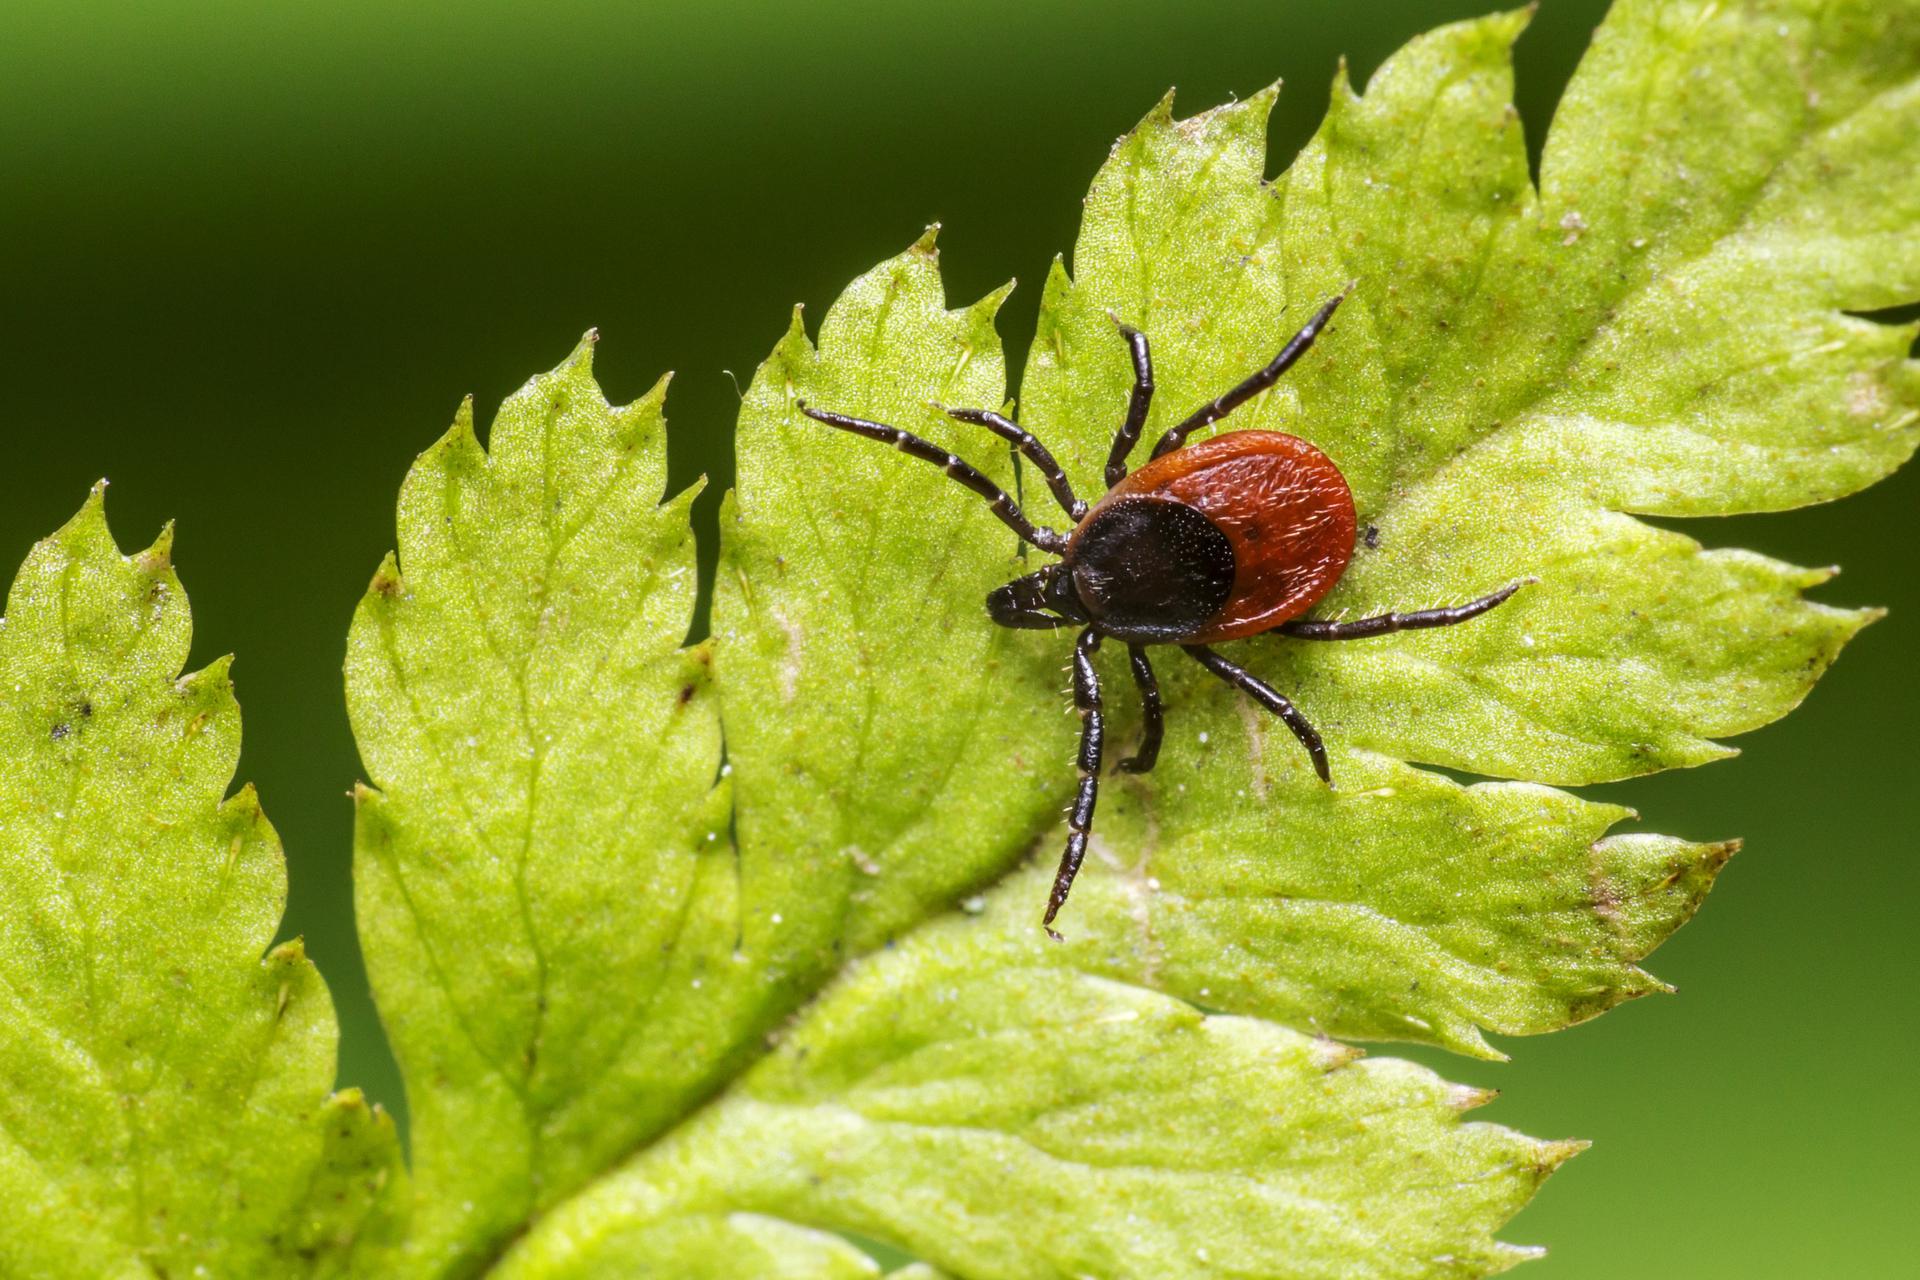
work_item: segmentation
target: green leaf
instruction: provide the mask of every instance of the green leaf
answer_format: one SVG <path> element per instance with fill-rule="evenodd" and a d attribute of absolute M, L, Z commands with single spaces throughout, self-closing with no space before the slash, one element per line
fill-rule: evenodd
<path fill-rule="evenodd" d="M 500 412 L 486 453 L 473 435 L 470 405 L 410 473 L 400 498 L 400 556 L 381 567 L 354 620 L 347 657 L 348 704 L 365 763 L 378 788 L 358 792 L 356 897 L 372 983 L 410 1091 L 417 1210 L 410 1250 L 424 1272 L 467 1269 L 528 1218 L 669 1122 L 726 1070 L 707 1024 L 718 989 L 702 990 L 702 973 L 729 974 L 736 893 L 733 855 L 717 838 L 725 822 L 725 789 L 709 796 L 720 758 L 704 652 L 680 650 L 696 590 L 685 493 L 664 508 L 664 381 L 631 409 L 610 410 L 590 377 L 591 334 L 565 366 L 526 385 Z"/>
<path fill-rule="evenodd" d="M 507 402 L 483 451 L 466 412 L 402 490 L 399 555 L 375 576 L 349 643 L 349 700 L 372 786 L 361 794 L 357 884 L 370 967 L 416 1114 L 410 1272 L 425 1275 L 878 1275 L 863 1239 L 958 1277 L 1133 1275 L 1483 1276 L 1530 1255 L 1493 1235 L 1573 1149 L 1457 1118 L 1486 1097 L 1396 1061 L 1359 1061 L 1333 1038 L 1417 1041 L 1497 1057 L 1484 1035 L 1546 1033 L 1662 987 L 1639 963 L 1696 909 L 1735 846 L 1611 830 L 1631 814 L 1540 785 L 1607 780 L 1729 755 L 1719 740 L 1784 715 L 1872 614 L 1804 600 L 1826 574 L 1700 543 L 1637 518 L 1773 509 L 1843 496 L 1903 462 L 1920 432 L 1913 331 L 1845 313 L 1920 297 L 1920 182 L 1905 153 L 1920 116 L 1920 9 L 1853 4 L 1621 4 L 1567 94 L 1535 192 L 1510 97 L 1516 13 L 1440 29 L 1389 59 L 1360 95 L 1339 78 L 1326 124 L 1279 181 L 1265 182 L 1269 93 L 1182 121 L 1166 101 L 1118 145 L 1094 182 L 1073 262 L 1049 278 L 1019 410 L 1090 497 L 1131 384 L 1115 316 L 1151 336 L 1159 385 L 1148 437 L 1264 363 L 1320 301 L 1357 278 L 1357 290 L 1302 365 L 1223 424 L 1306 435 L 1342 466 L 1371 535 L 1322 612 L 1348 615 L 1457 603 L 1529 575 L 1540 581 L 1471 625 L 1337 645 L 1254 638 L 1229 651 L 1295 699 L 1330 739 L 1337 790 L 1320 785 L 1291 736 L 1172 650 L 1160 650 L 1170 735 L 1155 773 L 1105 780 L 1093 851 L 1052 945 L 1036 929 L 1073 775 L 1060 637 L 990 627 L 981 597 L 1039 559 L 937 469 L 806 420 L 799 401 L 900 425 L 966 456 L 1042 514 L 1048 497 L 999 445 L 932 406 L 1002 406 L 1006 374 L 992 319 L 1002 294 L 950 311 L 930 234 L 850 286 L 810 341 L 797 315 L 742 403 L 737 491 L 724 506 L 712 646 L 681 647 L 694 593 L 684 496 L 665 505 L 661 392 L 616 411 L 591 381 L 587 349 Z M 1102 655 L 1121 750 L 1135 729 L 1123 654 Z M 1419 764 L 1514 780 L 1460 784 Z"/>
<path fill-rule="evenodd" d="M 1255 1019 L 1205 1015 L 1183 1001 L 1062 969 L 1032 916 L 1038 884 L 1017 881 L 978 920 L 962 916 L 924 927 L 896 950 L 857 965 L 727 1097 L 556 1215 L 499 1270 L 507 1278 L 726 1273 L 662 1268 L 651 1244 L 674 1228 L 739 1209 L 895 1241 L 960 1276 L 1487 1275 L 1538 1252 L 1495 1243 L 1489 1235 L 1578 1144 L 1540 1144 L 1493 1125 L 1460 1123 L 1459 1115 L 1492 1095 L 1447 1085 L 1425 1069 L 1390 1059 L 1358 1061 L 1358 1051 Z"/>
<path fill-rule="evenodd" d="M 1018 841 L 1055 820 L 1062 763 L 1072 750 L 1057 699 L 1059 646 L 985 625 L 981 600 L 1018 569 L 1015 538 L 980 501 L 955 502 L 955 485 L 937 469 L 851 442 L 798 416 L 794 401 L 853 407 L 972 454 L 997 483 L 1013 482 L 1009 457 L 932 407 L 933 402 L 998 406 L 1004 397 L 1004 361 L 992 320 L 1005 289 L 964 310 L 947 311 L 931 231 L 905 253 L 851 284 L 823 321 L 817 350 L 795 322 L 747 391 L 738 427 L 738 489 L 722 513 L 722 558 L 715 596 L 714 635 L 741 849 L 743 952 L 778 970 L 797 996 L 809 993 L 849 954 L 867 950 L 1005 871 Z"/>
<path fill-rule="evenodd" d="M 1177 123 L 1164 103 L 1119 149 L 1090 194 L 1073 280 L 1055 270 L 1024 390 L 1023 422 L 1052 444 L 1087 488 L 1129 384 L 1109 309 L 1155 337 L 1159 388 L 1148 437 L 1263 362 L 1318 301 L 1359 278 L 1333 332 L 1287 381 L 1226 424 L 1307 434 L 1342 466 L 1379 547 L 1361 552 L 1322 612 L 1359 614 L 1467 600 L 1529 574 L 1542 583 L 1474 625 L 1349 645 L 1246 644 L 1260 670 L 1342 743 L 1486 774 L 1586 783 L 1727 755 L 1713 737 L 1753 729 L 1792 708 L 1868 614 L 1808 604 L 1797 593 L 1827 576 L 1740 552 L 1712 552 L 1621 513 L 1714 514 L 1831 499 L 1885 475 L 1915 448 L 1920 381 L 1905 355 L 1914 332 L 1839 314 L 1912 295 L 1920 254 L 1866 237 L 1854 256 L 1822 225 L 1802 232 L 1871 284 L 1848 285 L 1839 260 L 1812 287 L 1771 260 L 1817 253 L 1789 237 L 1822 136 L 1811 128 L 1781 159 L 1772 194 L 1742 221 L 1705 195 L 1699 225 L 1634 225 L 1628 211 L 1683 203 L 1659 192 L 1659 156 L 1617 130 L 1651 85 L 1720 83 L 1698 48 L 1679 77 L 1638 52 L 1648 26 L 1714 30 L 1731 79 L 1745 61 L 1796 48 L 1816 88 L 1829 57 L 1738 6 L 1626 5 L 1615 10 L 1548 140 L 1544 199 L 1529 184 L 1507 53 L 1524 13 L 1441 29 L 1389 60 L 1360 99 L 1339 79 L 1326 125 L 1277 184 L 1261 185 L 1269 94 Z M 1718 104 L 1661 104 L 1655 134 L 1680 133 L 1705 154 L 1671 160 L 1690 190 L 1721 166 L 1754 163 L 1727 140 L 1745 137 L 1745 98 Z M 1918 200 L 1911 175 L 1888 172 L 1893 143 L 1882 133 L 1856 196 L 1862 205 Z M 1765 100 L 1815 91 L 1785 72 L 1750 84 Z M 1616 125 L 1609 136 L 1581 124 L 1584 103 Z M 1756 262 L 1761 233 L 1785 242 Z M 1578 162 L 1612 171 L 1574 178 Z"/>
<path fill-rule="evenodd" d="M 372 1260 L 395 1230 L 397 1152 L 390 1121 L 351 1090 L 331 1095 L 337 1033 L 329 995 L 297 940 L 269 948 L 285 903 L 282 847 L 249 786 L 226 797 L 240 748 L 240 719 L 224 660 L 182 676 L 190 639 L 189 607 L 170 560 L 171 530 L 134 557 L 120 555 L 104 520 L 102 484 L 71 523 L 33 549 L 10 590 L 0 641 L 0 873 L 8 894 L 0 926 L 0 1190 L 11 1224 L 0 1236 L 0 1275 L 335 1275 Z"/>

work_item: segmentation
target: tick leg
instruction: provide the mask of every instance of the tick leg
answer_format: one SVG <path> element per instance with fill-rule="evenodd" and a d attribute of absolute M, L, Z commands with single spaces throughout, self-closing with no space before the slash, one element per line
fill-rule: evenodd
<path fill-rule="evenodd" d="M 1129 645 L 1129 655 L 1132 674 L 1141 698 L 1143 713 L 1143 735 L 1137 754 L 1118 763 L 1118 770 L 1131 773 L 1146 773 L 1154 767 L 1162 743 L 1164 724 L 1161 698 L 1156 678 L 1143 645 Z"/>
<path fill-rule="evenodd" d="M 1023 539 L 1042 550 L 1057 553 L 1065 548 L 1066 538 L 1056 531 L 1035 526 L 1009 496 L 982 473 L 963 460 L 927 440 L 895 427 L 849 416 L 810 408 L 804 401 L 796 401 L 796 406 L 808 417 L 825 424 L 890 445 L 904 453 L 942 467 L 946 474 L 988 501 L 997 517 Z"/>
<path fill-rule="evenodd" d="M 1529 578 L 1512 583 L 1491 594 L 1462 605 L 1403 613 L 1394 612 L 1350 621 L 1292 620 L 1275 629 L 1282 634 L 1307 640 L 1341 640 L 1367 638 L 1400 631 L 1425 629 L 1452 625 L 1472 619 L 1497 607 L 1517 592 L 1521 587 L 1537 580 Z"/>
<path fill-rule="evenodd" d="M 1311 347 L 1315 339 L 1354 286 L 1349 284 L 1347 289 L 1330 299 L 1284 347 L 1268 365 L 1167 431 L 1155 445 L 1150 457 L 1157 458 L 1180 447 L 1191 433 L 1221 419 L 1244 402 L 1270 387 Z"/>
<path fill-rule="evenodd" d="M 956 420 L 983 426 L 1014 445 L 1043 476 L 1059 504 L 1070 518 L 1077 522 L 1087 513 L 1087 504 L 1077 498 L 1065 473 L 1051 453 L 1036 437 L 1018 424 L 997 413 L 978 409 L 952 408 L 935 404 L 936 408 Z"/>
<path fill-rule="evenodd" d="M 1069 814 L 1069 832 L 1042 925 L 1057 942 L 1061 936 L 1050 927 L 1064 904 L 1084 858 L 1096 804 L 1104 737 L 1103 707 L 1098 677 L 1091 658 L 1102 642 L 1099 634 L 1090 627 L 1081 633 L 1073 654 L 1073 688 L 1075 704 L 1083 722 L 1078 761 L 1079 783 L 1076 797 Z"/>
<path fill-rule="evenodd" d="M 1105 484 L 1111 489 L 1127 475 L 1129 456 L 1142 435 L 1154 392 L 1154 381 L 1148 341 L 1143 333 L 1115 319 L 1119 331 L 1129 348 L 1134 372 L 1134 384 L 1129 400 L 1126 418 L 1113 440 L 1104 473 Z"/>
<path fill-rule="evenodd" d="M 1331 784 L 1330 771 L 1324 744 L 1318 732 L 1288 699 L 1245 669 L 1222 657 L 1204 645 L 1182 646 L 1187 653 L 1214 674 L 1244 692 L 1281 718 L 1309 753 L 1316 773 L 1323 783 Z"/>

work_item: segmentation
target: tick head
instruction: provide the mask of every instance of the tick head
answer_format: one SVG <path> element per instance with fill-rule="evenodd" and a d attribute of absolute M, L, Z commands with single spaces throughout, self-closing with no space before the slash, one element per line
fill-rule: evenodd
<path fill-rule="evenodd" d="M 1087 615 L 1074 589 L 1071 578 L 1062 564 L 1051 564 L 1035 572 L 1016 579 L 990 592 L 986 601 L 988 614 L 999 625 L 1017 628 L 1032 628 L 1041 617 L 1051 615 L 1077 622 L 1087 622 Z"/>

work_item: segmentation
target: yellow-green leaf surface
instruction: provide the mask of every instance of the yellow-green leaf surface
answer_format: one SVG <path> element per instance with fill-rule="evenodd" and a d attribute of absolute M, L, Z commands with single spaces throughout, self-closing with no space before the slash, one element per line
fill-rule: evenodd
<path fill-rule="evenodd" d="M 337 1029 L 326 988 L 296 941 L 270 947 L 286 900 L 282 848 L 250 786 L 228 795 L 240 747 L 240 716 L 224 660 L 183 676 L 191 636 L 188 604 L 170 560 L 171 531 L 137 555 L 121 555 L 105 524 L 101 485 L 70 524 L 35 547 L 13 583 L 0 633 L 0 877 L 0 1191 L 8 1223 L 0 1233 L 0 1274 L 8 1277 L 331 1276 L 374 1265 L 393 1230 L 399 1170 L 391 1123 L 350 1090 L 332 1095 Z"/>
<path fill-rule="evenodd" d="M 721 1075 L 733 1046 L 714 1000 L 734 967 L 736 857 L 723 843 L 724 792 L 710 799 L 721 749 L 703 652 L 681 650 L 696 587 L 686 494 L 664 508 L 664 383 L 632 408 L 611 410 L 590 377 L 591 337 L 560 370 L 532 381 L 504 406 L 483 452 L 468 410 L 412 470 L 401 495 L 399 556 L 380 569 L 352 625 L 347 664 L 349 707 L 374 789 L 359 792 L 356 894 L 371 979 L 410 1089 L 416 1205 L 411 1253 L 426 1272 L 469 1269 L 527 1220 L 673 1118 Z"/>
<path fill-rule="evenodd" d="M 961 1276 L 1473 1276 L 1500 1270 L 1534 1252 L 1492 1242 L 1490 1234 L 1576 1146 L 1536 1143 L 1503 1128 L 1458 1119 L 1490 1095 L 1447 1085 L 1427 1070 L 1250 1018 L 1206 1015 L 1183 1001 L 1063 968 L 1032 918 L 1039 880 L 1011 882 L 980 918 L 947 918 L 877 958 L 862 961 L 729 1093 L 602 1185 L 560 1210 L 500 1271 L 509 1278 L 727 1273 L 668 1270 L 657 1243 L 719 1213 L 745 1210 L 891 1241 Z"/>
<path fill-rule="evenodd" d="M 1043 488 L 997 442 L 932 405 L 1002 406 L 1009 394 L 991 297 L 950 308 L 931 234 L 853 283 L 810 336 L 798 315 L 744 397 L 708 646 L 683 647 L 694 591 L 684 498 L 665 503 L 661 392 L 613 410 L 590 378 L 587 349 L 507 402 L 482 449 L 467 414 L 414 468 L 401 495 L 398 557 L 378 573 L 353 628 L 347 689 L 371 784 L 362 794 L 357 886 L 370 967 L 415 1112 L 412 1275 L 879 1276 L 871 1241 L 953 1277 L 1485 1276 L 1529 1255 L 1494 1235 L 1573 1147 L 1459 1118 L 1484 1096 L 1392 1059 L 1359 1059 L 1340 1039 L 1417 1041 L 1495 1057 L 1484 1033 L 1546 1033 L 1662 987 L 1640 962 L 1696 909 L 1735 846 L 1613 830 L 1629 813 L 1551 788 L 1718 759 L 1723 739 L 1784 715 L 1870 615 L 1804 599 L 1827 574 L 1721 549 L 1637 519 L 1774 509 L 1846 495 L 1902 463 L 1920 432 L 1913 332 L 1848 314 L 1919 298 L 1920 8 L 1854 2 L 1619 4 L 1562 102 L 1535 190 L 1509 93 L 1519 13 L 1443 28 L 1392 57 L 1359 93 L 1339 78 L 1325 127 L 1277 181 L 1266 181 L 1268 93 L 1185 120 L 1166 101 L 1116 146 L 1095 181 L 1072 262 L 1051 274 L 1018 408 L 1090 497 L 1131 383 L 1114 316 L 1148 333 L 1160 384 L 1147 438 L 1264 363 L 1327 295 L 1358 287 L 1298 369 L 1223 425 L 1305 435 L 1341 465 L 1371 532 L 1323 612 L 1347 616 L 1460 602 L 1529 575 L 1539 582 L 1470 625 L 1336 645 L 1257 637 L 1227 651 L 1292 696 L 1330 739 L 1336 789 L 1322 787 L 1289 734 L 1170 649 L 1160 661 L 1170 732 L 1156 772 L 1106 780 L 1093 851 L 1052 944 L 1036 927 L 1073 777 L 1062 636 L 993 629 L 982 596 L 1038 559 L 937 468 L 809 422 L 798 401 L 895 423 L 966 456 L 1057 525 Z M 1122 751 L 1138 725 L 1121 654 L 1102 655 Z M 1465 786 L 1423 763 L 1499 779 Z"/>

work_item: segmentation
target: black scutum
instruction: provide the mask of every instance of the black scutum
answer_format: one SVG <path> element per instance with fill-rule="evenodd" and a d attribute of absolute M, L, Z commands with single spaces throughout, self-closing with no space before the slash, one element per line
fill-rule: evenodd
<path fill-rule="evenodd" d="M 1102 631 L 1120 638 L 1164 641 L 1186 636 L 1217 614 L 1230 596 L 1235 572 L 1234 550 L 1224 533 L 1199 510 L 1177 501 L 1136 496 L 1120 500 L 1096 512 L 1074 546 L 1070 564 L 1074 584 L 1093 621 Z"/>

